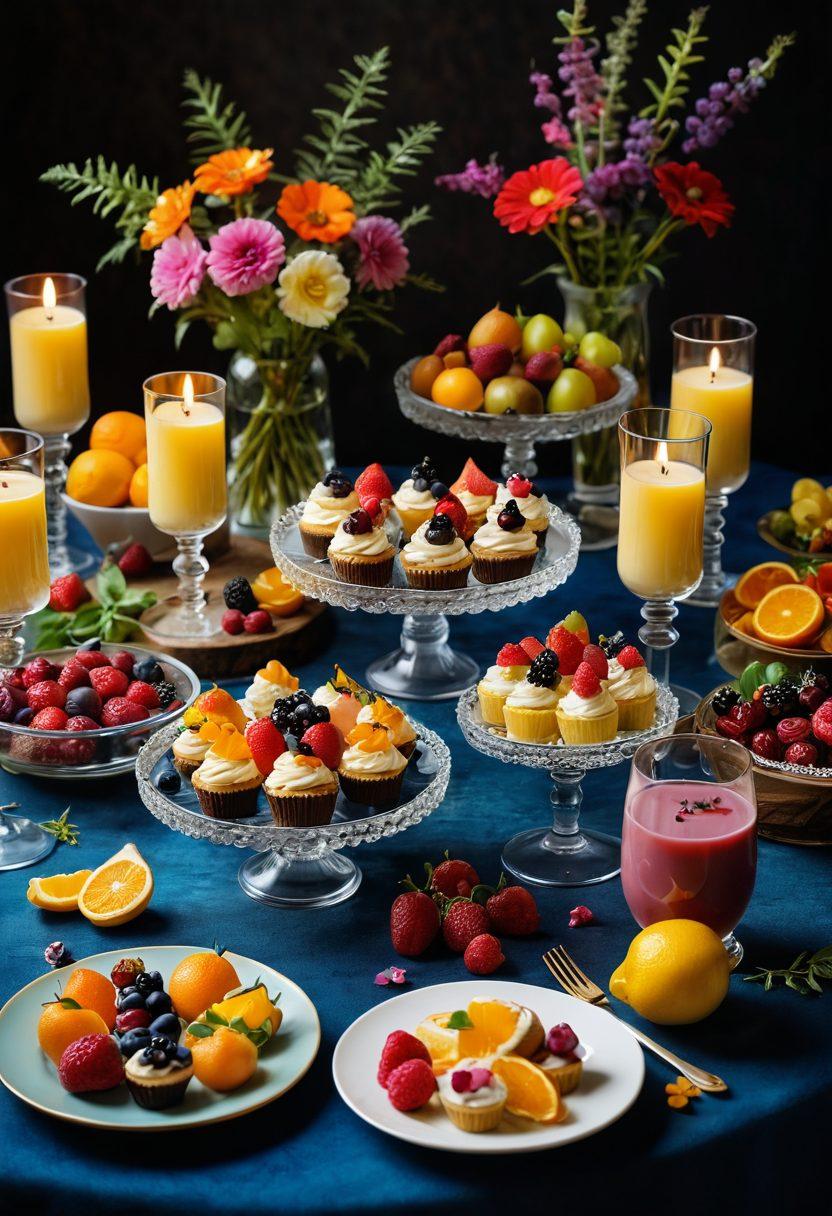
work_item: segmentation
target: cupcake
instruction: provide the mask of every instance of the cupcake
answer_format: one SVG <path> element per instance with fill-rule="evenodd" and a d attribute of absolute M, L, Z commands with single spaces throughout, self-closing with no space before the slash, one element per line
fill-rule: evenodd
<path fill-rule="evenodd" d="M 490 479 L 481 471 L 473 460 L 469 456 L 460 475 L 450 488 L 461 502 L 472 522 L 474 529 L 479 528 L 485 522 L 488 509 L 494 504 L 498 489 L 498 484 Z"/>
<path fill-rule="evenodd" d="M 277 759 L 263 786 L 273 818 L 280 827 L 307 827 L 330 823 L 335 806 L 339 789 L 337 776 L 316 756 L 285 751 Z"/>
<path fill-rule="evenodd" d="M 359 499 L 350 480 L 340 470 L 334 469 L 328 472 L 309 494 L 298 526 L 304 549 L 310 556 L 321 558 L 326 556 L 327 550 L 338 526 L 347 515 L 359 507 Z"/>
<path fill-rule="evenodd" d="M 381 725 L 387 730 L 394 746 L 408 759 L 415 748 L 418 736 L 407 717 L 402 710 L 379 695 L 375 695 L 373 700 L 361 708 L 357 717 L 357 722 Z"/>
<path fill-rule="evenodd" d="M 447 487 L 440 481 L 439 474 L 428 456 L 411 470 L 411 476 L 403 482 L 391 499 L 400 521 L 405 540 L 409 540 L 418 527 L 427 521 L 434 512 L 437 501 L 447 493 Z"/>
<path fill-rule="evenodd" d="M 549 501 L 531 480 L 513 472 L 508 478 L 505 485 L 498 486 L 494 505 L 488 509 L 486 516 L 489 521 L 495 521 L 500 511 L 510 499 L 514 499 L 519 510 L 529 527 L 534 532 L 538 548 L 544 547 L 549 525 Z"/>
<path fill-rule="evenodd" d="M 656 682 L 645 666 L 644 659 L 633 645 L 625 645 L 608 663 L 607 689 L 618 707 L 618 731 L 644 730 L 653 724 L 656 712 L 657 690 Z"/>
<path fill-rule="evenodd" d="M 597 673 L 588 662 L 582 661 L 573 675 L 571 689 L 559 702 L 557 708 L 557 721 L 564 744 L 594 744 L 614 739 L 618 729 L 619 711 L 615 701 Z"/>
<path fill-rule="evenodd" d="M 338 526 L 327 551 L 331 567 L 338 578 L 345 582 L 360 585 L 381 587 L 389 584 L 392 574 L 395 551 L 383 526 L 383 515 L 377 515 L 375 521 L 365 508 L 359 508 L 347 516 Z"/>
<path fill-rule="evenodd" d="M 527 676 L 516 684 L 505 700 L 503 711 L 507 738 L 514 741 L 529 743 L 547 743 L 555 741 L 558 736 L 557 708 L 560 698 L 557 654 L 545 647 L 531 663 Z"/>
<path fill-rule="evenodd" d="M 419 526 L 400 553 L 401 564 L 410 586 L 414 588 L 428 590 L 445 590 L 464 587 L 467 583 L 468 573 L 473 561 L 464 541 L 459 535 L 450 518 L 444 514 L 434 514 L 424 523 Z"/>
<path fill-rule="evenodd" d="M 545 1048 L 534 1058 L 534 1062 L 550 1079 L 556 1086 L 562 1098 L 576 1089 L 582 1076 L 583 1060 L 586 1053 L 580 1044 L 577 1035 L 567 1023 L 562 1023 L 553 1027 L 546 1037 Z"/>
<path fill-rule="evenodd" d="M 154 1036 L 148 1046 L 138 1051 L 128 1059 L 124 1069 L 127 1088 L 137 1105 L 146 1109 L 163 1110 L 179 1104 L 183 1101 L 189 1082 L 194 1073 L 192 1055 L 189 1049 L 179 1045 L 172 1039 L 165 1036 Z"/>
<path fill-rule="evenodd" d="M 247 718 L 254 720 L 269 716 L 277 700 L 291 696 L 299 687 L 299 681 L 297 677 L 292 676 L 285 666 L 277 660 L 269 660 L 265 668 L 257 671 L 240 704 Z"/>
<path fill-rule="evenodd" d="M 521 645 L 507 642 L 497 654 L 495 664 L 489 667 L 477 686 L 477 691 L 481 714 L 484 724 L 501 727 L 505 726 L 504 715 L 504 705 L 509 695 L 528 674 L 531 660 Z"/>
<path fill-rule="evenodd" d="M 494 521 L 488 521 L 475 532 L 471 545 L 471 551 L 474 561 L 473 572 L 476 579 L 482 583 L 492 584 L 521 578 L 531 573 L 538 551 L 535 535 L 525 522 L 514 499 L 509 499 Z"/>
<path fill-rule="evenodd" d="M 198 722 L 190 726 L 183 724 L 183 729 L 173 744 L 172 749 L 173 764 L 183 777 L 189 779 L 203 761 L 212 742 L 201 735 L 201 727 L 205 721 L 200 714 Z"/>
<path fill-rule="evenodd" d="M 212 818 L 230 820 L 252 816 L 256 813 L 258 796 L 262 778 L 245 739 L 229 722 L 219 725 L 208 722 L 201 729 L 201 735 L 211 743 L 202 764 L 192 775 L 191 781 L 204 814 Z"/>
<path fill-rule="evenodd" d="M 492 1072 L 485 1061 L 463 1060 L 438 1078 L 437 1083 L 440 1100 L 447 1115 L 456 1126 L 465 1132 L 480 1133 L 492 1130 L 500 1123 L 506 1103 L 508 1091 L 504 1082 Z"/>
<path fill-rule="evenodd" d="M 398 797 L 408 760 L 393 744 L 388 731 L 380 723 L 358 723 L 346 737 L 347 746 L 337 770 L 342 791 L 349 800 L 364 805 L 376 805 L 393 801 Z"/>
<path fill-rule="evenodd" d="M 349 687 L 340 682 L 339 671 L 336 667 L 336 676 L 314 690 L 312 697 L 313 704 L 328 709 L 330 720 L 343 738 L 356 723 L 363 701 L 368 702 L 371 694 L 363 692 L 363 698 Z"/>

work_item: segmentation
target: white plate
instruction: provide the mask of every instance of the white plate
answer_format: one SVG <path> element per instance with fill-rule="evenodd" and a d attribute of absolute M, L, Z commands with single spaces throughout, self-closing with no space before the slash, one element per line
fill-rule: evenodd
<path fill-rule="evenodd" d="M 552 989 L 506 981 L 458 981 L 409 992 L 383 1002 L 357 1019 L 341 1036 L 333 1055 L 333 1076 L 340 1095 L 356 1114 L 371 1125 L 399 1139 L 425 1147 L 466 1153 L 513 1153 L 535 1151 L 561 1146 L 587 1137 L 610 1125 L 629 1109 L 640 1092 L 645 1072 L 641 1048 L 627 1030 L 610 1014 Z M 473 998 L 494 997 L 526 1005 L 537 1013 L 546 1028 L 567 1021 L 592 1052 L 578 1089 L 567 1097 L 568 1116 L 562 1123 L 545 1125 L 507 1115 L 495 1131 L 481 1134 L 464 1133 L 446 1117 L 435 1095 L 428 1107 L 411 1114 L 396 1111 L 376 1079 L 378 1061 L 387 1035 L 396 1028 L 413 1032 L 419 1022 L 432 1013 L 465 1008 Z"/>

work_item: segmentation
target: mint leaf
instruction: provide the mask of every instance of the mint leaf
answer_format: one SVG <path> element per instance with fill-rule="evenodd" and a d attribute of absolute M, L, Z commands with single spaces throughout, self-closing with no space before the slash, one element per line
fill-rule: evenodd
<path fill-rule="evenodd" d="M 201 1038 L 211 1037 L 214 1032 L 213 1028 L 201 1022 L 195 1022 L 187 1027 L 187 1033 L 194 1037 Z"/>
<path fill-rule="evenodd" d="M 469 1017 L 465 1010 L 457 1010 L 451 1014 L 447 1024 L 447 1028 L 456 1030 L 468 1028 L 472 1028 L 474 1024 Z"/>
<path fill-rule="evenodd" d="M 106 605 L 112 604 L 118 601 L 124 596 L 127 586 L 124 575 L 115 563 L 101 570 L 97 579 L 97 588 L 101 602 Z"/>

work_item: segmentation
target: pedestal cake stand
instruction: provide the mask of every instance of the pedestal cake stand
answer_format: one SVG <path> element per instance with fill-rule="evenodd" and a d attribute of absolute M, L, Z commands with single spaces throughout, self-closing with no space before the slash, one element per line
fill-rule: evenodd
<path fill-rule="evenodd" d="M 442 591 L 423 591 L 410 588 L 399 564 L 395 563 L 391 584 L 380 588 L 355 585 L 338 580 L 326 559 L 314 559 L 304 552 L 297 525 L 305 506 L 303 502 L 291 508 L 272 526 L 271 543 L 275 563 L 288 580 L 306 595 L 347 610 L 404 616 L 400 648 L 370 663 L 366 677 L 372 688 L 397 699 L 441 700 L 457 696 L 477 680 L 480 668 L 474 660 L 453 650 L 448 643 L 449 631 L 448 616 L 499 610 L 540 597 L 563 583 L 576 567 L 581 536 L 574 520 L 556 507 L 551 507 L 549 531 L 531 574 L 521 579 L 490 585 L 478 583 L 471 574 L 465 588 Z"/>
<path fill-rule="evenodd" d="M 507 763 L 547 770 L 554 784 L 550 797 L 554 810 L 553 827 L 527 830 L 513 837 L 503 848 L 502 865 L 522 881 L 547 886 L 583 886 L 608 880 L 620 872 L 620 840 L 602 833 L 584 832 L 579 827 L 583 781 L 587 772 L 613 766 L 631 758 L 642 742 L 672 733 L 679 713 L 678 702 L 667 686 L 658 687 L 656 717 L 653 726 L 643 731 L 621 733 L 612 741 L 594 745 L 565 746 L 561 743 L 544 745 L 519 743 L 508 740 L 501 729 L 484 725 L 480 711 L 476 689 L 469 690 L 458 700 L 457 717 L 466 741 L 478 751 Z"/>
<path fill-rule="evenodd" d="M 442 802 L 450 778 L 450 751 L 438 735 L 413 720 L 420 739 L 406 770 L 399 802 L 378 807 L 359 806 L 339 796 L 331 823 L 308 828 L 277 827 L 263 795 L 255 817 L 228 822 L 204 816 L 190 782 L 182 778 L 178 792 L 166 793 L 157 786 L 160 779 L 178 776 L 171 765 L 169 750 L 180 731 L 176 723 L 157 732 L 141 750 L 136 765 L 139 795 L 154 817 L 184 835 L 221 844 L 257 850 L 239 869 L 238 880 L 243 890 L 255 901 L 282 907 L 322 907 L 337 904 L 354 894 L 363 878 L 360 869 L 341 850 L 396 834 L 421 821 Z"/>

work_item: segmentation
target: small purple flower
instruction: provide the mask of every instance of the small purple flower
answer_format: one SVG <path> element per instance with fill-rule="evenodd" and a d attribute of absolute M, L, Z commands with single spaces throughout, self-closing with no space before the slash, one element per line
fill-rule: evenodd
<path fill-rule="evenodd" d="M 400 968 L 395 966 L 391 966 L 375 975 L 374 984 L 380 986 L 387 986 L 391 984 L 401 985 L 406 983 L 406 969 Z"/>
<path fill-rule="evenodd" d="M 496 153 L 493 153 L 486 164 L 481 165 L 473 158 L 466 163 L 464 170 L 458 173 L 442 175 L 435 178 L 434 185 L 453 192 L 457 191 L 470 194 L 476 194 L 484 198 L 496 197 L 505 182 L 505 169 L 496 162 Z"/>
<path fill-rule="evenodd" d="M 619 201 L 628 194 L 643 188 L 650 183 L 650 170 L 643 160 L 633 157 L 628 157 L 620 161 L 609 163 L 594 169 L 588 176 L 584 184 L 585 193 L 595 205 L 602 206 L 611 201 Z"/>
<path fill-rule="evenodd" d="M 216 286 L 228 296 L 234 297 L 251 293 L 273 282 L 285 260 L 285 242 L 282 234 L 271 222 L 250 218 L 241 218 L 224 225 L 209 241 L 210 251 L 207 257 L 208 274 Z"/>
<path fill-rule="evenodd" d="M 348 236 L 357 243 L 359 254 L 359 261 L 355 276 L 361 290 L 371 286 L 380 291 L 391 290 L 402 283 L 409 270 L 408 252 L 399 227 L 394 220 L 379 216 L 369 216 L 357 220 Z"/>
<path fill-rule="evenodd" d="M 208 254 L 187 224 L 176 234 L 165 239 L 154 253 L 150 281 L 151 292 L 155 299 L 164 304 L 172 311 L 190 304 L 198 292 L 204 277 Z"/>
<path fill-rule="evenodd" d="M 65 966 L 71 965 L 75 961 L 69 948 L 62 941 L 57 941 L 48 945 L 44 952 L 45 961 L 54 969 Z"/>
<path fill-rule="evenodd" d="M 689 137 L 682 143 L 682 150 L 689 155 L 701 149 L 714 147 L 733 126 L 737 115 L 748 111 L 751 102 L 766 85 L 766 78 L 759 73 L 764 64 L 758 58 L 748 61 L 747 72 L 740 68 L 731 68 L 727 74 L 727 81 L 713 82 L 708 91 L 708 97 L 698 98 L 694 105 L 694 112 L 685 119 L 685 128 Z"/>
<path fill-rule="evenodd" d="M 571 146 L 572 140 L 570 131 L 558 117 L 554 117 L 541 126 L 541 131 L 546 142 L 555 147 L 566 148 Z"/>
<path fill-rule="evenodd" d="M 561 101 L 555 93 L 552 80 L 548 74 L 536 71 L 531 73 L 529 81 L 535 88 L 534 106 L 549 110 L 553 115 L 560 117 L 562 110 Z"/>
<path fill-rule="evenodd" d="M 567 115 L 569 120 L 587 126 L 595 125 L 603 108 L 603 79 L 597 72 L 593 61 L 599 50 L 599 46 L 596 41 L 588 45 L 580 37 L 575 37 L 557 54 L 561 65 L 558 74 L 565 86 L 563 94 L 574 102 Z"/>

